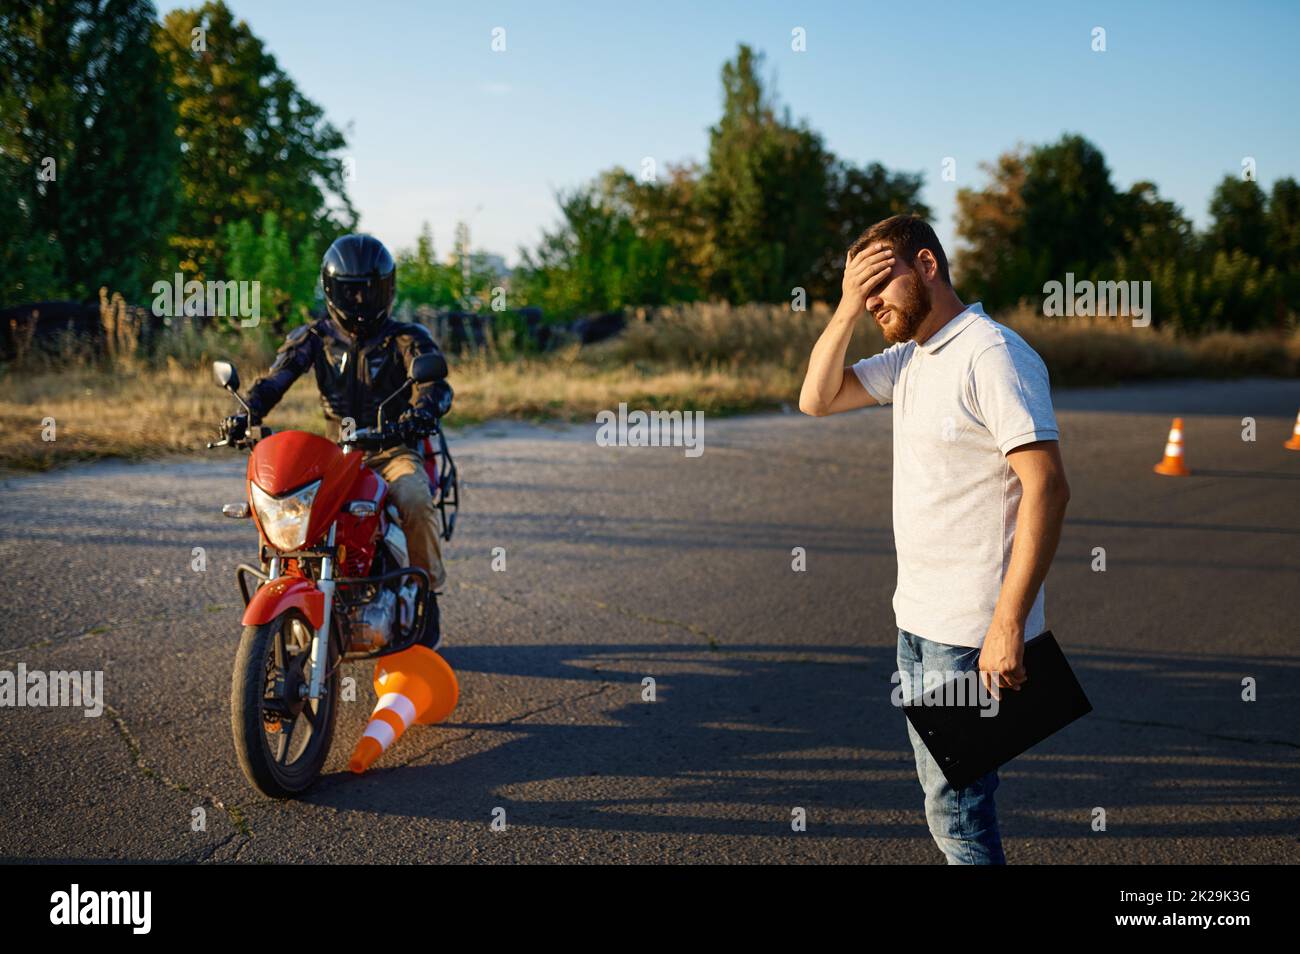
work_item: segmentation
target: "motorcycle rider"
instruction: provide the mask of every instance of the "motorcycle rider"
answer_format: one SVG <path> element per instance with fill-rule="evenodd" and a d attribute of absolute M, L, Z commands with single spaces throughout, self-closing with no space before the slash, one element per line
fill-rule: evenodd
<path fill-rule="evenodd" d="M 373 236 L 351 233 L 336 240 L 324 255 L 320 273 L 328 315 L 292 330 L 282 345 L 269 372 L 254 383 L 246 398 L 252 417 L 243 412 L 226 419 L 223 429 L 232 440 L 242 437 L 250 424 L 258 424 L 303 373 L 313 367 L 325 415 L 337 432 L 347 420 L 357 429 L 377 427 L 379 404 L 408 380 L 411 362 L 419 355 L 440 350 L 425 327 L 392 319 L 391 313 L 396 291 L 396 264 L 385 246 Z M 401 442 L 382 450 L 369 452 L 364 461 L 388 483 L 388 500 L 395 504 L 407 539 L 410 562 L 428 573 L 431 587 L 427 628 L 419 642 L 435 649 L 440 641 L 437 602 L 432 591 L 442 588 L 446 577 L 439 546 L 435 505 L 417 444 L 450 409 L 454 392 L 445 380 L 415 384 L 385 406 L 385 428 L 404 438 Z"/>

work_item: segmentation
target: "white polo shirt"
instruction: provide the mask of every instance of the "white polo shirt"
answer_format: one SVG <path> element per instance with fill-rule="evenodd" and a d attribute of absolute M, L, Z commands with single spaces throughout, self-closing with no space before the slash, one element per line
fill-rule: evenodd
<path fill-rule="evenodd" d="M 898 627 L 935 642 L 978 648 L 989 627 L 1011 553 L 1022 486 L 1004 455 L 1026 443 L 1059 439 L 1044 362 L 1019 335 L 988 317 L 976 302 L 921 344 L 911 341 L 897 344 L 852 366 L 865 389 L 881 404 L 893 404 L 893 516 L 899 575 L 893 602 Z M 1041 587 L 1024 626 L 1027 640 L 1045 630 L 1043 591 Z"/>

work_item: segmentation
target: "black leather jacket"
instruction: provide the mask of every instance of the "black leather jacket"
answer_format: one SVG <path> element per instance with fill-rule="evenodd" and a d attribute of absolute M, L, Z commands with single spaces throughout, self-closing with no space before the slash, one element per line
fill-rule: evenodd
<path fill-rule="evenodd" d="M 420 325 L 388 319 L 364 340 L 357 343 L 327 316 L 294 329 L 280 347 L 270 371 L 254 383 L 246 398 L 254 416 L 260 420 L 275 406 L 292 385 L 308 368 L 314 368 L 325 416 L 337 425 L 351 417 L 357 429 L 377 426 L 378 405 L 408 380 L 411 361 L 418 355 L 439 350 L 429 331 Z M 395 422 L 403 412 L 412 407 L 432 418 L 443 417 L 450 408 L 453 391 L 445 380 L 409 386 L 385 407 L 385 423 Z"/>

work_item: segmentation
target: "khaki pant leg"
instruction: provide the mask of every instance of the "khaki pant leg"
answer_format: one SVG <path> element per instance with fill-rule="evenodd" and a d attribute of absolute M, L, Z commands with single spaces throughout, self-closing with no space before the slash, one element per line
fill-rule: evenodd
<path fill-rule="evenodd" d="M 367 463 L 378 472 L 389 485 L 388 496 L 399 512 L 401 526 L 406 536 L 411 564 L 428 571 L 431 588 L 438 589 L 445 584 L 446 574 L 440 552 L 436 509 L 423 465 L 423 460 L 417 451 L 404 446 L 399 446 L 374 455 Z"/>

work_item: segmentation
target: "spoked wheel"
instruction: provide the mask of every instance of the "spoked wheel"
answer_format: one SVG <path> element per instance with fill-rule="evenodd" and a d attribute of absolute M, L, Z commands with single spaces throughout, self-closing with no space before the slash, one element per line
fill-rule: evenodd
<path fill-rule="evenodd" d="M 245 775 L 258 790 L 271 797 L 286 798 L 301 794 L 315 782 L 328 755 L 335 727 L 339 678 L 337 666 L 326 680 L 320 701 L 312 703 L 306 696 L 312 673 L 311 651 L 312 629 L 297 612 L 288 612 L 265 624 L 245 627 L 235 662 L 231 692 L 232 727 L 236 752 Z"/>

